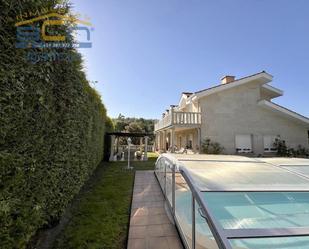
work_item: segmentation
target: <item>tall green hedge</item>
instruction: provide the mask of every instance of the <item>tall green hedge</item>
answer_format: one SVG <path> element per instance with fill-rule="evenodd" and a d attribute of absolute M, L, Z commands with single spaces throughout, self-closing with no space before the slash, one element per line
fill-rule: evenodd
<path fill-rule="evenodd" d="M 90 87 L 82 70 L 82 62 L 80 58 L 72 62 L 61 61 L 51 62 L 29 63 L 26 59 L 27 49 L 15 49 L 16 37 L 15 16 L 28 10 L 57 7 L 61 4 L 69 10 L 68 4 L 61 1 L 45 0 L 0 0 L 0 7 L 0 249 L 25 248 L 26 244 L 39 228 L 49 225 L 58 220 L 68 203 L 78 191 L 103 157 L 103 142 L 105 129 L 106 111 L 97 93 Z M 78 56 L 77 52 L 73 49 L 65 49 L 67 53 Z"/>

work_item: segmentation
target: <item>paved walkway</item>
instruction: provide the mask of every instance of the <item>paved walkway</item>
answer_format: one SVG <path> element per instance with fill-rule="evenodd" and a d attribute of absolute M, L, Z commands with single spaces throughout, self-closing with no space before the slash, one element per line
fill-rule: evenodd
<path fill-rule="evenodd" d="M 132 205 L 130 224 L 128 245 L 128 249 L 182 249 L 183 247 L 181 243 L 176 229 L 167 216 L 164 206 L 164 198 L 153 171 L 137 171 L 135 175 L 135 180 Z"/>

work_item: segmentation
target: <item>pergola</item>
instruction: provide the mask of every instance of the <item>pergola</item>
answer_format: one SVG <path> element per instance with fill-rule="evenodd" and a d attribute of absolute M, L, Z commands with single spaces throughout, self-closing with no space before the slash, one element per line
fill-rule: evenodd
<path fill-rule="evenodd" d="M 145 152 L 143 160 L 147 161 L 148 160 L 147 155 L 148 142 L 148 138 L 154 136 L 154 134 L 152 133 L 135 133 L 117 132 L 113 132 L 109 133 L 106 134 L 111 137 L 111 141 L 110 156 L 109 161 L 114 161 L 118 159 L 115 159 L 115 155 L 117 155 L 119 151 L 119 139 L 120 137 L 133 138 L 140 138 L 140 143 L 139 147 L 141 148 L 143 144 L 143 140 L 145 141 L 144 146 L 144 150 Z"/>

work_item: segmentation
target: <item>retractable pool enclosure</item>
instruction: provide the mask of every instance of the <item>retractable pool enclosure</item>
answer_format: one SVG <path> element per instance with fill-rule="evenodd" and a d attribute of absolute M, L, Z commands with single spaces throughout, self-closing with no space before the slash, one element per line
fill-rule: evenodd
<path fill-rule="evenodd" d="M 191 249 L 309 249 L 309 159 L 279 159 L 249 158 L 237 156 L 191 155 L 163 154 L 157 159 L 155 173 L 166 199 L 167 204 L 173 217 L 185 247 Z"/>

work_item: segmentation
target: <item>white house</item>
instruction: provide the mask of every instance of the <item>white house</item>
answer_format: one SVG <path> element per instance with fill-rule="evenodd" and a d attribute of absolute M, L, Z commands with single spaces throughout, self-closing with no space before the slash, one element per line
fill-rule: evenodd
<path fill-rule="evenodd" d="M 283 91 L 268 84 L 272 81 L 273 77 L 264 71 L 259 73 L 238 79 L 233 76 L 226 76 L 221 79 L 221 84 L 216 86 L 193 93 L 183 92 L 178 105 L 171 105 L 169 109 L 164 112 L 161 119 L 155 124 L 156 142 L 157 149 L 162 151 L 189 148 L 195 152 L 199 152 L 202 140 L 208 138 L 213 142 L 217 142 L 225 148 L 224 152 L 228 154 L 243 153 L 263 154 L 272 152 L 274 151 L 273 144 L 276 138 L 287 141 L 286 142 L 289 147 L 296 147 L 299 145 L 308 148 L 309 138 L 309 119 L 306 117 L 272 102 L 272 99 L 279 97 L 283 95 Z M 309 101 L 304 99 L 304 105 L 309 106 Z"/>

